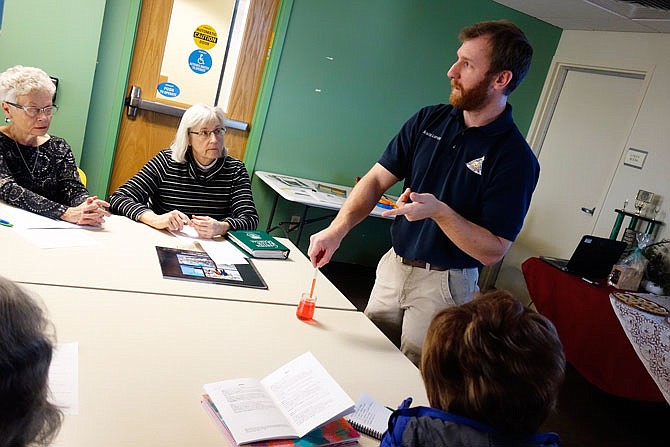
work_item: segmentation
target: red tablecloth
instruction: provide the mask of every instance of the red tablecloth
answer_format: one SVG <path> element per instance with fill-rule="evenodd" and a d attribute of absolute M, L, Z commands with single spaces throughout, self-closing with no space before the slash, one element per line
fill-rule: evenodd
<path fill-rule="evenodd" d="M 635 352 L 613 310 L 609 300 L 609 294 L 617 289 L 607 286 L 594 286 L 573 275 L 561 271 L 537 258 L 530 258 L 523 263 L 522 269 L 530 295 L 538 311 L 553 322 L 563 344 L 567 360 L 590 382 L 605 392 L 625 398 L 644 401 L 665 402 L 663 396 Z"/>

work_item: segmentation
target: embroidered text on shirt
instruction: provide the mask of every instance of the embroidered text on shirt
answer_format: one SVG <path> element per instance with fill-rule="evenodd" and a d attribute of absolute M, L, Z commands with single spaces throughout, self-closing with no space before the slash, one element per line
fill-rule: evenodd
<path fill-rule="evenodd" d="M 480 157 L 469 162 L 465 164 L 471 171 L 479 175 L 482 175 L 482 168 L 485 157 Z"/>
<path fill-rule="evenodd" d="M 440 141 L 442 137 L 426 131 L 425 129 L 422 133 L 427 136 L 438 141 Z"/>

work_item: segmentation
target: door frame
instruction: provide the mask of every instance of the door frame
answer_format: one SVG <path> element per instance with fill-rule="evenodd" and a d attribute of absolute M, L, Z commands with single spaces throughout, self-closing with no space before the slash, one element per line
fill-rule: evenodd
<path fill-rule="evenodd" d="M 638 114 L 642 105 L 642 99 L 646 94 L 651 78 L 649 70 L 630 70 L 573 64 L 560 62 L 556 62 L 548 75 L 548 81 L 545 86 L 545 91 L 541 95 L 541 99 L 536 110 L 528 133 L 527 140 L 534 153 L 539 156 L 541 150 L 567 76 L 570 71 L 576 71 L 601 75 L 623 77 L 643 80 L 642 94 L 637 108 L 636 115 Z"/>
<path fill-rule="evenodd" d="M 580 65 L 560 62 L 556 62 L 551 71 L 546 94 L 541 95 L 542 99 L 537 109 L 528 133 L 527 141 L 535 154 L 539 159 L 540 154 L 563 88 L 568 75 L 572 71 L 593 74 L 603 76 L 611 76 L 641 80 L 642 84 L 633 122 L 627 134 L 619 156 L 619 163 L 614 165 L 608 176 L 608 184 L 602 195 L 598 200 L 596 207 L 598 211 L 594 216 L 592 230 L 596 228 L 604 204 L 619 166 L 634 127 L 634 123 L 639 115 L 651 78 L 649 70 L 634 70 Z"/>
<path fill-rule="evenodd" d="M 292 10 L 294 0 L 280 0 L 275 22 L 272 41 L 267 61 L 265 66 L 252 120 L 253 125 L 251 126 L 243 161 L 249 173 L 250 177 L 253 177 L 258 156 L 262 137 L 268 113 L 277 74 Z"/>

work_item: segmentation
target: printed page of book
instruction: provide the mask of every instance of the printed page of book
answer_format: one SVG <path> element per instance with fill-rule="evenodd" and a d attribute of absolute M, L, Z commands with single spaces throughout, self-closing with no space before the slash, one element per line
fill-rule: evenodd
<path fill-rule="evenodd" d="M 257 379 L 242 379 L 228 380 L 204 385 L 205 390 L 218 410 L 235 440 L 239 444 L 268 439 L 293 438 L 298 436 L 287 419 L 276 406 L 272 398 Z"/>
<path fill-rule="evenodd" d="M 318 361 L 310 351 L 293 360 L 269 375 L 260 382 L 270 391 L 279 405 L 292 423 L 299 438 L 316 428 L 337 419 L 353 411 L 354 402 Z"/>

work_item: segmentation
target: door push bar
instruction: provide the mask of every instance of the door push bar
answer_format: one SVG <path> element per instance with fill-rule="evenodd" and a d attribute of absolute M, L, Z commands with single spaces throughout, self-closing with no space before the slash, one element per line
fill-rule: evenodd
<path fill-rule="evenodd" d="M 180 117 L 185 113 L 186 109 L 161 103 L 141 99 L 141 88 L 133 85 L 131 88 L 129 96 L 126 99 L 125 103 L 128 107 L 127 111 L 127 115 L 130 119 L 134 119 L 136 117 L 138 109 L 151 111 L 172 116 Z M 232 128 L 245 131 L 249 129 L 249 124 L 245 122 L 225 118 L 225 123 L 224 123 L 227 128 Z"/>

